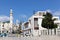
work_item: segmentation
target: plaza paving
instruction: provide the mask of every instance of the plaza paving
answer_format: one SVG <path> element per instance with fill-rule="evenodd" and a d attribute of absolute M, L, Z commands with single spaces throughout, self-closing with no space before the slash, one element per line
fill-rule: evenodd
<path fill-rule="evenodd" d="M 60 40 L 60 36 L 52 35 L 47 36 L 49 35 L 43 35 L 39 37 L 38 36 L 36 37 L 0 37 L 0 40 Z"/>

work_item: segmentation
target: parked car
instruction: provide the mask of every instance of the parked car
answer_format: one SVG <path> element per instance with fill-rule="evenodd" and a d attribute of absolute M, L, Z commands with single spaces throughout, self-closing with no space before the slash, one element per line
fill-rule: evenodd
<path fill-rule="evenodd" d="M 8 35 L 5 33 L 0 33 L 0 37 L 6 37 Z"/>

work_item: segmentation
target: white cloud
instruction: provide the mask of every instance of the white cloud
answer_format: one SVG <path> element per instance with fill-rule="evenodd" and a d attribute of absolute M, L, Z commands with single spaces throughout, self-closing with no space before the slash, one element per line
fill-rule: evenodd
<path fill-rule="evenodd" d="M 56 16 L 60 16 L 60 9 L 59 11 L 55 11 L 54 14 Z"/>
<path fill-rule="evenodd" d="M 60 16 L 60 10 L 53 10 L 47 9 L 49 10 L 45 10 L 51 13 L 55 16 Z"/>
<path fill-rule="evenodd" d="M 25 15 L 20 15 L 21 18 L 27 18 L 27 16 Z"/>
<path fill-rule="evenodd" d="M 53 11 L 49 9 L 45 11 L 52 13 L 51 12 Z"/>
<path fill-rule="evenodd" d="M 26 21 L 27 19 L 27 15 L 23 15 L 25 14 L 19 16 L 21 21 Z"/>
<path fill-rule="evenodd" d="M 9 21 L 9 17 L 7 16 L 0 16 L 0 21 L 2 22 Z"/>

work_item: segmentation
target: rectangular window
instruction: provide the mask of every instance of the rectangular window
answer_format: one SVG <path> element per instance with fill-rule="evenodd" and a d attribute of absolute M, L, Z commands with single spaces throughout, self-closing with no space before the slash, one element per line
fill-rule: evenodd
<path fill-rule="evenodd" d="M 34 18 L 34 29 L 37 30 L 39 29 L 38 24 L 38 18 Z"/>
<path fill-rule="evenodd" d="M 30 25 L 31 24 L 31 20 L 29 20 Z"/>
<path fill-rule="evenodd" d="M 30 23 L 27 22 L 24 24 L 25 28 L 28 28 L 28 24 Z"/>
<path fill-rule="evenodd" d="M 40 11 L 39 16 L 42 16 L 42 13 Z"/>

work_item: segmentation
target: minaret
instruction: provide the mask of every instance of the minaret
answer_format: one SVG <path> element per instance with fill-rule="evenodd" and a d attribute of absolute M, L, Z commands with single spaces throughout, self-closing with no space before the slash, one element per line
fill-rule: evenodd
<path fill-rule="evenodd" d="M 11 8 L 10 10 L 10 28 L 12 28 L 13 24 L 13 13 Z"/>

